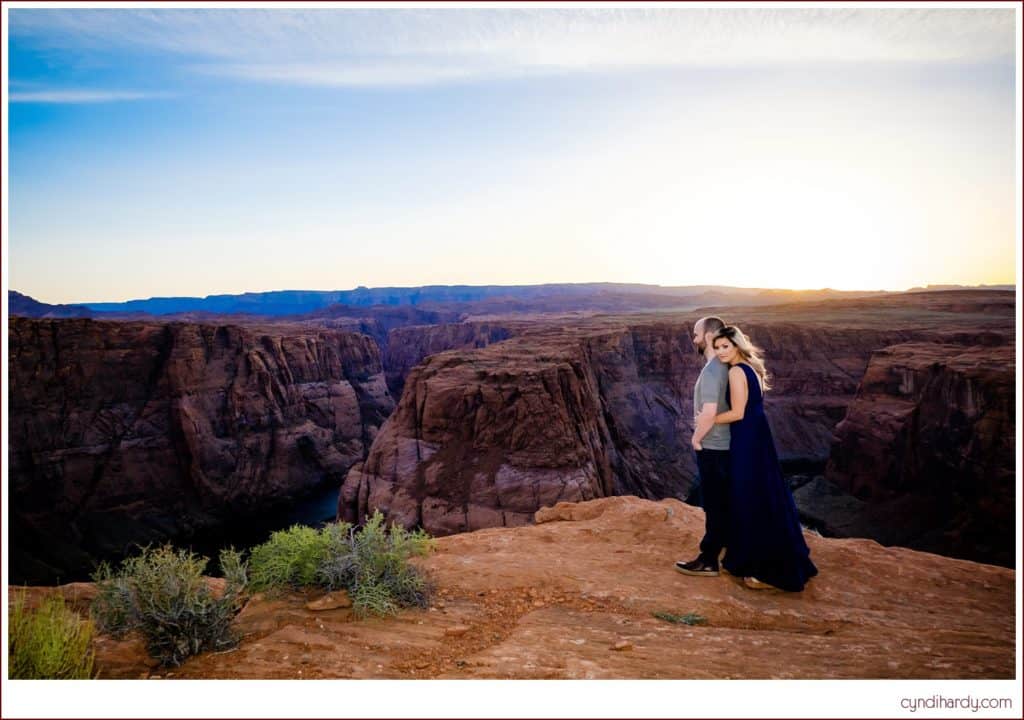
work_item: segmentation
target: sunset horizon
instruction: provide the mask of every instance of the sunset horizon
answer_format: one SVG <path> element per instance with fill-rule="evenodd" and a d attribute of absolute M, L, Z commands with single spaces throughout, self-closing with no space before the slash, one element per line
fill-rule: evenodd
<path fill-rule="evenodd" d="M 180 293 L 112 298 L 60 300 L 36 296 L 13 287 L 9 290 L 46 304 L 59 305 L 95 305 L 178 298 L 199 299 L 282 293 L 342 293 L 363 290 L 408 290 L 428 288 L 524 288 L 575 286 L 622 286 L 663 290 L 684 290 L 696 288 L 713 288 L 727 290 L 806 293 L 833 291 L 839 293 L 901 293 L 915 291 L 1014 289 L 1017 285 L 1013 282 L 1000 282 L 971 284 L 950 282 L 942 282 L 898 288 L 813 286 L 800 287 L 740 286 L 718 283 L 708 283 L 677 285 L 637 282 L 623 282 L 610 280 L 551 282 L 517 282 L 503 283 L 469 282 L 433 283 L 417 285 L 361 285 L 346 287 L 321 288 L 291 287 L 205 292 L 201 294 L 186 294 Z"/>
<path fill-rule="evenodd" d="M 118 298 L 258 292 L 267 287 L 323 288 L 612 281 L 655 284 L 896 291 L 932 284 L 1015 284 L 1014 15 L 1013 9 L 771 8 L 594 8 L 40 9 L 15 6 L 9 12 L 10 75 L 5 80 L 9 129 L 9 287 L 52 303 L 97 302 Z"/>

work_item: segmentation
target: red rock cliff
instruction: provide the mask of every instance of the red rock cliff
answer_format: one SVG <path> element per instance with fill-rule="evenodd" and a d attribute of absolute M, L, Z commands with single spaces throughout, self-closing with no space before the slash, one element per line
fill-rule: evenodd
<path fill-rule="evenodd" d="M 339 516 L 357 521 L 376 506 L 394 520 L 439 534 L 526 522 L 533 511 L 557 501 L 578 501 L 614 494 L 631 494 L 649 498 L 685 497 L 696 471 L 688 440 L 692 430 L 692 386 L 703 363 L 688 338 L 694 317 L 675 322 L 655 322 L 608 329 L 550 328 L 471 351 L 454 351 L 431 356 L 410 373 L 396 412 L 383 427 L 365 462 L 350 471 L 339 499 Z M 912 335 L 904 332 L 863 329 L 833 329 L 777 324 L 747 326 L 750 333 L 769 352 L 777 389 L 770 395 L 769 412 L 782 456 L 825 461 L 834 428 L 852 398 L 872 350 Z"/>
<path fill-rule="evenodd" d="M 945 554 L 1009 565 L 1014 563 L 1015 502 L 1014 393 L 1015 348 L 1011 345 L 991 346 L 932 343 L 909 343 L 878 350 L 872 357 L 853 403 L 837 429 L 825 478 L 861 502 L 847 503 L 846 530 L 878 537 L 887 542 Z"/>
<path fill-rule="evenodd" d="M 383 360 L 389 388 L 395 397 L 400 397 L 407 374 L 427 356 L 452 349 L 479 348 L 507 339 L 516 332 L 509 325 L 486 322 L 465 322 L 403 327 L 389 330 L 383 352 Z"/>
<path fill-rule="evenodd" d="M 371 338 L 352 333 L 311 328 L 264 334 L 240 326 L 11 318 L 9 337 L 10 499 L 13 543 L 11 577 L 45 581 L 90 564 L 95 557 L 122 552 L 130 543 L 186 538 L 225 519 L 252 515 L 324 484 L 340 484 L 348 468 L 361 459 L 394 405 L 384 381 L 379 352 Z"/>

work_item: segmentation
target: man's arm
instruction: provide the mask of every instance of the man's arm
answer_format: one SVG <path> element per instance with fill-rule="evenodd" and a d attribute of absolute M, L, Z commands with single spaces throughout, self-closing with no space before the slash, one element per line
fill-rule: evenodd
<path fill-rule="evenodd" d="M 703 404 L 701 410 L 696 419 L 693 437 L 692 444 L 695 449 L 701 449 L 701 442 L 714 425 L 718 406 L 717 402 L 709 402 Z"/>

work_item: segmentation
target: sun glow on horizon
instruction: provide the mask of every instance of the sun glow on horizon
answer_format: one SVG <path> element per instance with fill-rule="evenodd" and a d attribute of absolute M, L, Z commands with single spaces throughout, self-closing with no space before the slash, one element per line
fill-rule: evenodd
<path fill-rule="evenodd" d="M 10 287 L 49 304 L 250 292 L 266 287 L 315 288 L 611 282 L 799 289 L 898 290 L 935 284 L 1016 284 L 1015 64 L 1012 11 L 899 11 L 731 12 L 727 10 L 505 12 L 500 9 L 451 10 L 444 23 L 429 12 L 288 13 L 49 12 L 12 9 L 10 104 Z"/>

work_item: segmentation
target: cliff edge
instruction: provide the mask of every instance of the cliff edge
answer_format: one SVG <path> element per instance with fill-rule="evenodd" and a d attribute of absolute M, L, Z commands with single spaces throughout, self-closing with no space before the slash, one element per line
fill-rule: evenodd
<path fill-rule="evenodd" d="M 871 540 L 823 538 L 808 532 L 807 540 L 820 573 L 801 594 L 750 590 L 735 577 L 694 578 L 674 572 L 673 561 L 692 556 L 703 530 L 703 512 L 674 499 L 655 501 L 619 496 L 540 509 L 532 526 L 484 529 L 438 539 L 438 551 L 417 561 L 428 572 L 438 591 L 430 609 L 404 611 L 396 617 L 354 621 L 348 608 L 314 611 L 305 606 L 323 593 L 292 594 L 275 600 L 255 595 L 234 622 L 243 641 L 236 650 L 202 655 L 169 672 L 151 667 L 138 639 L 116 641 L 102 636 L 97 640 L 98 666 L 104 677 L 217 678 L 605 678 L 1012 678 L 1014 671 L 1014 570 L 899 548 L 886 548 Z M 656 617 L 655 613 L 701 616 L 704 624 L 678 624 Z M 89 584 L 62 587 L 63 592 L 82 601 L 93 591 Z"/>

